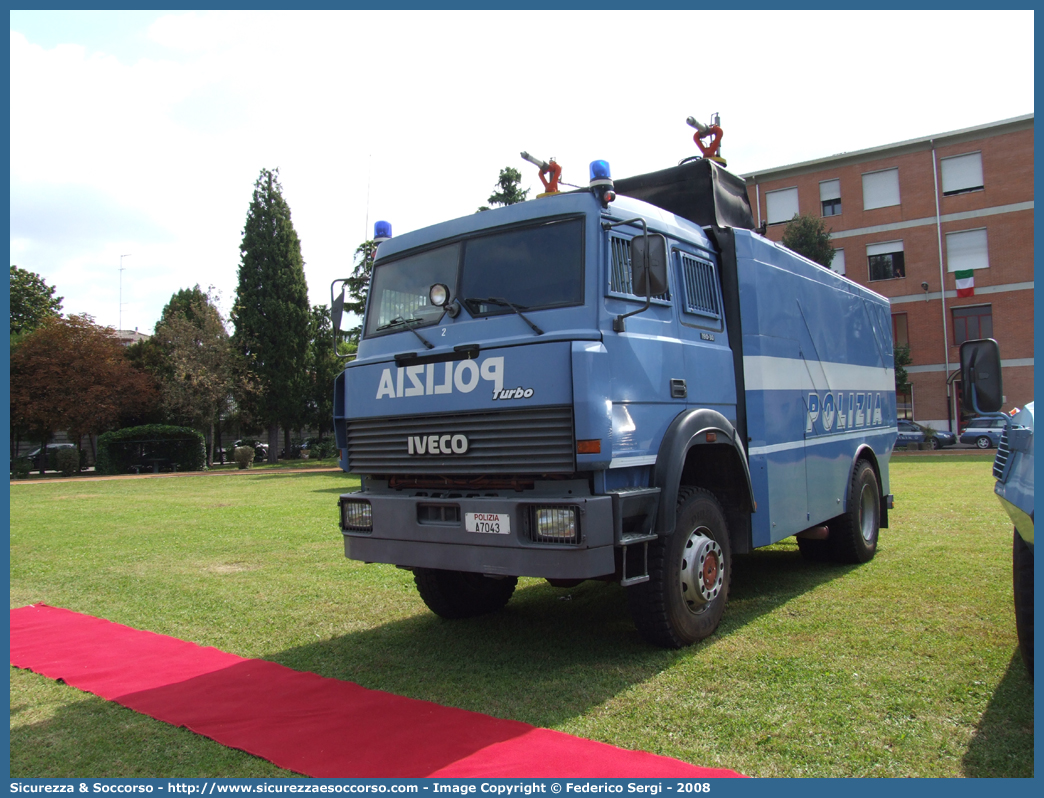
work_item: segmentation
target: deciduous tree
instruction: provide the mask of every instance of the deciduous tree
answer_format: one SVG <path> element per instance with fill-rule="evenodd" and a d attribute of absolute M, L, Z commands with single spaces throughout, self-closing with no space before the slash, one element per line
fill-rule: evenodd
<path fill-rule="evenodd" d="M 823 266 L 829 268 L 834 256 L 834 249 L 830 242 L 830 231 L 821 218 L 805 214 L 806 215 L 796 215 L 786 224 L 782 238 L 782 243 L 791 250 L 798 253 Z"/>
<path fill-rule="evenodd" d="M 309 352 L 308 356 L 309 398 L 305 423 L 315 428 L 321 439 L 324 433 L 333 431 L 333 382 L 344 366 L 344 361 L 335 354 L 332 324 L 328 307 L 324 305 L 316 305 L 311 309 Z"/>
<path fill-rule="evenodd" d="M 354 267 L 352 275 L 345 280 L 345 302 L 343 308 L 344 314 L 352 314 L 360 320 L 364 313 L 372 274 L 373 262 L 377 246 L 373 240 L 366 240 L 357 247 L 353 256 Z M 347 331 L 346 337 L 348 341 L 357 344 L 361 336 L 361 324 Z"/>
<path fill-rule="evenodd" d="M 12 354 L 11 371 L 11 419 L 45 445 L 58 430 L 66 430 L 77 442 L 85 435 L 96 435 L 116 426 L 122 413 L 132 412 L 155 400 L 155 389 L 147 375 L 133 368 L 111 329 L 97 326 L 90 317 L 73 315 L 65 319 L 49 319 L 39 328 L 28 334 Z"/>
<path fill-rule="evenodd" d="M 290 431 L 300 424 L 307 385 L 305 367 L 309 336 L 309 307 L 300 241 L 292 223 L 290 209 L 283 196 L 277 170 L 262 169 L 255 185 L 243 232 L 236 301 L 231 315 L 234 326 L 233 344 L 257 379 L 261 391 L 252 400 L 242 397 L 241 402 L 249 402 L 252 413 L 269 431 L 269 460 L 274 463 L 278 450 L 278 427 L 283 426 L 286 450 L 290 445 Z"/>
<path fill-rule="evenodd" d="M 520 185 L 522 178 L 521 172 L 509 166 L 501 169 L 495 191 L 486 199 L 490 206 L 482 206 L 477 210 L 482 211 L 489 210 L 491 206 L 505 206 L 515 204 L 526 200 L 529 189 L 521 189 Z"/>
<path fill-rule="evenodd" d="M 208 464 L 213 462 L 215 424 L 233 388 L 233 352 L 224 321 L 211 294 L 204 294 L 198 285 L 191 289 L 184 289 L 176 293 L 163 311 L 153 337 L 161 356 L 156 373 L 160 383 L 163 409 L 180 422 L 204 431 L 207 436 Z"/>
<path fill-rule="evenodd" d="M 39 275 L 12 265 L 10 269 L 10 330 L 12 337 L 25 334 L 39 328 L 46 320 L 60 317 L 62 308 L 63 297 L 55 296 L 56 288 L 48 285 Z"/>

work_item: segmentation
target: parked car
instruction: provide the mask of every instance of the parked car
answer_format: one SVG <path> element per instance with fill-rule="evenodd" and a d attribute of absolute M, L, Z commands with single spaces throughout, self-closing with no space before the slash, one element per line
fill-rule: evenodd
<path fill-rule="evenodd" d="M 261 461 L 267 459 L 268 455 L 268 449 L 267 445 L 259 441 L 253 440 L 238 440 L 233 443 L 233 451 L 234 453 L 234 448 L 242 446 L 250 446 L 254 448 L 255 452 L 255 462 Z"/>
<path fill-rule="evenodd" d="M 977 417 L 970 419 L 960 437 L 960 443 L 972 444 L 981 449 L 997 448 L 1006 423 L 1003 419 Z"/>
<path fill-rule="evenodd" d="M 46 445 L 46 460 L 45 469 L 53 471 L 58 470 L 57 453 L 65 449 L 76 449 L 76 445 L 72 443 L 54 443 Z M 29 453 L 16 458 L 12 462 L 12 471 L 16 471 L 15 464 L 20 463 L 27 464 L 30 470 L 35 470 L 39 468 L 39 457 L 42 449 L 38 447 Z M 80 470 L 87 468 L 87 451 L 80 450 Z"/>
<path fill-rule="evenodd" d="M 47 468 L 54 471 L 57 467 L 55 458 L 58 451 L 62 449 L 76 448 L 74 443 L 53 443 L 46 446 L 47 462 Z M 38 459 L 42 449 L 38 447 L 29 453 L 18 458 L 20 460 L 28 461 L 34 469 L 38 467 Z"/>
<path fill-rule="evenodd" d="M 956 444 L 956 434 L 945 430 L 933 430 L 910 420 L 900 419 L 897 423 L 898 429 L 897 446 L 913 443 L 922 443 L 929 440 L 933 449 L 938 449 Z"/>

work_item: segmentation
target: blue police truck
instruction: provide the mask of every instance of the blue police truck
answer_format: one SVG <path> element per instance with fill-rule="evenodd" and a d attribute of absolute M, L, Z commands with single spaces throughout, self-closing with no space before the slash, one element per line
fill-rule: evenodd
<path fill-rule="evenodd" d="M 617 581 L 626 588 L 633 620 L 645 639 L 668 648 L 691 644 L 715 631 L 728 598 L 734 556 L 794 536 L 805 557 L 855 564 L 872 558 L 891 507 L 888 463 L 897 434 L 890 310 L 886 299 L 756 233 L 744 182 L 709 158 L 614 182 L 605 160 L 591 164 L 591 188 L 557 193 L 392 237 L 386 223 L 376 226 L 379 240 L 357 355 L 335 382 L 335 427 L 343 470 L 362 476 L 361 490 L 340 496 L 340 526 L 348 559 L 397 565 L 413 572 L 420 595 L 431 610 L 446 618 L 470 617 L 503 608 L 523 575 L 567 587 L 588 579 Z M 335 318 L 343 301 L 343 280 L 333 284 Z"/>

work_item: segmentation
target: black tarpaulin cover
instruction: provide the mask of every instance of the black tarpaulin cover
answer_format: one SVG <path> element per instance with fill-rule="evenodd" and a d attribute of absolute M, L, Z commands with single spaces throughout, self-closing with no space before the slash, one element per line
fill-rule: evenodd
<path fill-rule="evenodd" d="M 728 227 L 746 229 L 756 229 L 744 181 L 710 160 L 699 159 L 656 172 L 615 180 L 616 193 L 647 202 L 703 226 Z"/>

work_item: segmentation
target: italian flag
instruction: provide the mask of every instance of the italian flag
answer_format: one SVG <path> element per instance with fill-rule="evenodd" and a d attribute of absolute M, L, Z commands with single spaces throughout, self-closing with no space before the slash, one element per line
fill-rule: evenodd
<path fill-rule="evenodd" d="M 957 297 L 968 297 L 974 295 L 974 273 L 972 269 L 955 271 L 954 274 L 956 281 Z"/>

